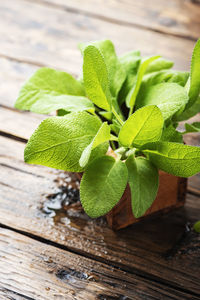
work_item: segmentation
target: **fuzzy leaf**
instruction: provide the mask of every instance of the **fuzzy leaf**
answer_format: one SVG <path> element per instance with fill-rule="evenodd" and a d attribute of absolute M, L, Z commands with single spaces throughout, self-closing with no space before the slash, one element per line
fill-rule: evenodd
<path fill-rule="evenodd" d="M 106 120 L 111 121 L 113 116 L 112 112 L 103 111 L 99 111 L 99 115 L 106 119 Z"/>
<path fill-rule="evenodd" d="M 145 96 L 139 104 L 140 108 L 141 106 L 150 105 L 157 105 L 161 111 L 165 120 L 171 117 L 172 116 L 183 107 L 184 107 L 188 100 L 187 92 L 186 92 L 184 88 L 179 85 L 175 83 L 161 83 L 150 87 L 145 95 Z"/>
<path fill-rule="evenodd" d="M 128 147 L 132 145 L 132 144 L 137 145 L 142 145 L 146 143 L 156 141 L 160 139 L 162 132 L 163 124 L 164 122 L 162 114 L 158 107 L 153 105 L 149 105 L 138 110 L 133 114 L 129 118 L 123 125 L 119 134 L 119 141 L 123 146 Z"/>
<path fill-rule="evenodd" d="M 192 105 L 196 100 L 199 95 L 200 91 L 200 39 L 199 39 L 196 44 L 193 51 L 191 66 L 190 84 L 189 97 L 189 101 L 186 107 L 186 109 L 192 106 Z"/>
<path fill-rule="evenodd" d="M 179 143 L 183 143 L 183 138 L 181 133 L 177 131 L 171 123 L 168 126 L 163 129 L 163 132 L 161 137 L 161 141 L 175 142 Z"/>
<path fill-rule="evenodd" d="M 196 101 L 192 104 L 192 106 L 186 109 L 179 115 L 175 118 L 175 120 L 180 121 L 187 120 L 192 117 L 196 115 L 196 114 L 200 112 L 200 96 L 199 96 Z"/>
<path fill-rule="evenodd" d="M 117 97 L 119 90 L 120 90 L 123 83 L 125 81 L 126 75 L 123 65 L 120 62 L 116 54 L 115 49 L 113 43 L 109 40 L 104 40 L 95 42 L 94 41 L 94 45 L 98 47 L 103 55 L 107 67 L 110 84 L 110 90 L 113 97 Z"/>
<path fill-rule="evenodd" d="M 106 110 L 110 111 L 112 109 L 110 108 L 111 102 L 111 97 L 109 89 L 109 84 L 108 73 L 104 59 L 99 49 L 93 45 L 89 45 L 84 49 L 83 56 L 84 61 L 83 66 L 83 76 L 85 89 L 88 96 L 91 101 L 99 107 Z"/>
<path fill-rule="evenodd" d="M 142 151 L 147 154 L 148 154 L 150 161 L 160 169 L 168 173 L 172 174 L 176 176 L 185 177 L 189 177 L 194 175 L 200 172 L 200 148 L 198 147 L 191 146 L 175 143 L 158 141 L 150 144 L 144 145 L 145 150 Z"/>
<path fill-rule="evenodd" d="M 127 183 L 128 176 L 128 172 L 125 164 L 121 161 L 115 161 L 114 157 L 107 156 L 103 156 L 93 161 L 87 168 L 83 175 L 80 186 L 80 196 L 81 202 L 85 211 L 90 217 L 95 218 L 104 215 L 110 211 L 118 202 L 123 194 Z"/>
<path fill-rule="evenodd" d="M 64 170 L 75 172 L 79 172 L 83 171 L 79 164 L 79 160 L 83 151 L 90 143 L 98 131 L 101 125 L 101 121 L 96 117 L 84 112 L 80 112 L 78 113 L 71 113 L 63 117 L 51 117 L 44 120 L 39 126 L 29 140 L 24 153 L 24 158 L 27 163 L 43 165 L 54 168 Z M 91 156 L 91 160 L 97 157 L 105 154 L 108 148 L 108 142 L 94 149 Z"/>
<path fill-rule="evenodd" d="M 129 93 L 126 100 L 126 103 L 128 107 L 134 107 L 137 95 L 139 91 L 141 85 L 142 79 L 144 75 L 149 64 L 155 60 L 159 58 L 159 56 L 152 56 L 154 57 L 147 58 L 141 63 L 138 71 L 137 76 L 136 82 L 135 84 Z"/>
<path fill-rule="evenodd" d="M 147 68 L 145 73 L 150 73 L 159 71 L 164 69 L 168 69 L 172 67 L 174 64 L 173 62 L 168 60 L 161 57 L 157 59 L 149 64 Z"/>
<path fill-rule="evenodd" d="M 105 142 L 109 141 L 109 140 L 111 137 L 110 130 L 110 126 L 106 123 L 108 122 L 104 122 L 101 126 L 93 139 L 90 144 L 86 147 L 82 153 L 81 157 L 79 161 L 79 163 L 81 167 L 85 167 L 87 164 L 89 160 L 92 150 L 95 148 L 99 145 L 104 143 Z"/>
<path fill-rule="evenodd" d="M 158 184 L 159 180 L 158 171 L 157 169 L 150 161 L 143 157 L 139 157 L 135 158 L 130 155 L 126 161 L 126 165 L 128 169 L 128 181 L 131 191 L 131 196 L 132 210 L 135 217 L 138 218 L 144 215 L 147 210 L 152 204 L 156 197 L 158 189 Z"/>
<path fill-rule="evenodd" d="M 74 112 L 83 111 L 85 110 L 90 112 L 94 112 L 95 109 L 93 103 L 87 98 L 82 96 L 62 95 L 52 97 L 51 95 L 47 94 L 38 99 L 38 101 L 33 104 L 30 109 L 32 111 L 38 113 L 44 114 L 48 114 L 54 111 L 61 109 L 63 109 L 68 112 Z"/>
<path fill-rule="evenodd" d="M 132 88 L 135 83 L 138 69 L 141 59 L 139 51 L 131 51 L 119 57 L 120 62 L 123 66 L 125 70 L 126 74 L 126 78 L 122 86 L 118 96 L 118 102 L 120 106 L 125 100 L 129 92 Z"/>
<path fill-rule="evenodd" d="M 22 88 L 20 92 L 19 96 L 15 104 L 15 108 L 26 110 L 30 110 L 33 104 L 37 102 L 38 100 L 47 99 L 51 100 L 55 97 L 60 97 L 64 95 L 85 96 L 85 92 L 83 87 L 81 83 L 75 79 L 70 75 L 64 72 L 59 71 L 48 68 L 42 68 L 35 72 L 35 73 L 25 84 Z"/>

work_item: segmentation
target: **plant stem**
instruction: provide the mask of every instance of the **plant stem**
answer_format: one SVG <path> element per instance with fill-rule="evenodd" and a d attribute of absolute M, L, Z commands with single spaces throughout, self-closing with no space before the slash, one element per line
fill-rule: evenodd
<path fill-rule="evenodd" d="M 137 149 L 138 148 L 133 148 L 129 150 L 126 152 L 126 157 L 130 156 L 131 155 L 135 155 L 135 153 Z"/>
<path fill-rule="evenodd" d="M 114 143 L 115 142 L 111 140 L 110 143 L 112 147 L 113 150 L 117 149 L 116 148 Z"/>
<path fill-rule="evenodd" d="M 114 115 L 120 124 L 122 126 L 124 122 L 123 121 L 118 114 L 114 108 L 115 107 L 112 107 L 112 111 Z"/>
<path fill-rule="evenodd" d="M 130 117 L 132 115 L 133 111 L 133 107 L 130 107 L 129 116 Z"/>

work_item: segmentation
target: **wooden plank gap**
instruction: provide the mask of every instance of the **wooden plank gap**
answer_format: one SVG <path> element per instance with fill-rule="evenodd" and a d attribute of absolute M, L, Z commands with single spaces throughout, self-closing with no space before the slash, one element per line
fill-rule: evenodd
<path fill-rule="evenodd" d="M 5 137 L 8 138 L 13 139 L 17 141 L 19 141 L 23 143 L 27 143 L 27 139 L 17 136 L 13 135 L 14 134 L 7 133 L 3 131 L 0 131 L 0 135 Z"/>
<path fill-rule="evenodd" d="M 8 299 L 13 300 L 17 299 L 15 298 L 12 297 L 14 296 L 21 297 L 22 299 L 27 300 L 35 300 L 34 298 L 26 296 L 26 295 L 16 292 L 10 289 L 6 288 L 0 286 L 0 292 L 2 292 L 6 294 L 6 297 L 10 297 L 6 299 L 10 300 Z M 20 298 L 16 298 L 18 299 Z"/>

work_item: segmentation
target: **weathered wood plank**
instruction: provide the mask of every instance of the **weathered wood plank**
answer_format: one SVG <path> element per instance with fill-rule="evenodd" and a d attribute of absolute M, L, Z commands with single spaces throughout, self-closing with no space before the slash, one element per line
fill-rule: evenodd
<path fill-rule="evenodd" d="M 161 299 L 172 299 L 190 299 L 191 295 L 171 288 L 155 282 L 144 279 L 136 275 L 130 274 L 96 261 L 45 244 L 9 230 L 0 228 L 0 266 L 1 270 L 0 283 L 0 293 L 8 297 L 5 299 L 38 299 L 42 300 L 57 299 L 75 299 L 79 300 L 108 299 Z M 193 299 L 199 299 L 195 295 Z"/>
<path fill-rule="evenodd" d="M 128 26 L 139 26 L 139 27 L 153 30 L 165 33 L 189 38 L 198 39 L 200 32 L 200 11 L 198 2 L 192 1 L 170 0 L 166 2 L 165 0 L 139 1 L 131 1 L 125 0 L 119 1 L 115 0 L 109 1 L 86 1 L 83 6 L 81 0 L 68 0 L 67 2 L 64 0 L 37 0 L 37 2 L 49 5 L 55 5 L 55 7 L 59 7 L 66 10 L 88 15 L 108 21 Z"/>
<path fill-rule="evenodd" d="M 134 49 L 141 49 L 144 55 L 150 55 L 158 53 L 170 59 L 175 60 L 177 68 L 184 69 L 188 69 L 193 46 L 195 42 L 188 40 L 128 26 L 123 26 L 87 16 L 74 14 L 74 13 L 21 0 L 14 1 L 10 0 L 0 2 L 0 32 L 1 38 L 0 49 L 0 54 L 17 58 L 23 60 L 40 63 L 59 68 L 74 73 L 80 73 L 82 61 L 79 51 L 77 49 L 77 44 L 81 42 L 105 38 L 109 38 L 115 43 L 118 53 L 120 53 Z M 127 44 L 127 36 L 129 41 Z"/>
<path fill-rule="evenodd" d="M 168 285 L 199 293 L 199 262 L 198 257 L 199 253 L 200 237 L 192 232 L 186 234 L 187 238 L 177 243 L 184 236 L 185 224 L 188 222 L 192 224 L 199 218 L 200 212 L 199 198 L 188 195 L 185 209 L 179 210 L 169 214 L 125 229 L 118 232 L 114 232 L 108 228 L 105 219 L 91 220 L 84 214 L 79 204 L 70 202 L 69 191 L 69 185 L 74 185 L 63 173 L 42 167 L 26 165 L 21 161 L 24 144 L 1 136 L 0 161 L 1 165 L 0 180 L 0 217 L 1 223 L 9 226 L 63 245 L 79 253 L 94 257 L 99 260 L 105 260 L 128 271 L 165 281 Z M 65 200 L 60 199 L 66 185 L 67 187 Z"/>
<path fill-rule="evenodd" d="M 31 112 L 18 111 L 5 108 L 1 106 L 0 107 L 0 131 L 2 131 L 9 135 L 12 135 L 24 139 L 22 138 L 28 139 L 40 123 L 46 116 L 38 114 L 30 113 Z"/>
<path fill-rule="evenodd" d="M 1 68 L 0 77 L 0 104 L 9 107 L 13 107 L 16 99 L 17 99 L 18 94 L 21 87 L 24 83 L 38 68 L 37 66 L 15 61 L 0 57 L 0 64 Z"/>

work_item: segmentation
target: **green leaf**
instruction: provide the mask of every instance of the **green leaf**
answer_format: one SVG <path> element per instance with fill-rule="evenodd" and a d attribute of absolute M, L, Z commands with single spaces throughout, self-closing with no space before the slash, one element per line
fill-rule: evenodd
<path fill-rule="evenodd" d="M 103 56 L 106 66 L 108 73 L 109 83 L 110 87 L 110 91 L 113 97 L 116 97 L 125 79 L 126 75 L 125 71 L 123 67 L 120 63 L 115 51 L 115 49 L 113 43 L 109 40 L 102 40 L 98 41 L 95 41 L 88 44 L 82 44 L 79 46 L 83 49 L 88 45 L 92 45 L 98 48 Z"/>
<path fill-rule="evenodd" d="M 189 100 L 183 112 L 177 116 L 176 120 L 181 121 L 186 120 L 195 115 L 200 111 L 200 61 L 200 39 L 199 39 L 196 44 L 194 48 L 192 57 L 190 75 L 190 81 L 189 96 Z"/>
<path fill-rule="evenodd" d="M 83 76 L 86 92 L 91 101 L 99 107 L 106 110 L 111 111 L 111 97 L 109 89 L 109 83 L 108 74 L 105 62 L 103 57 L 99 49 L 93 45 L 89 45 L 84 49 L 83 56 L 84 61 L 83 66 Z"/>
<path fill-rule="evenodd" d="M 47 94 L 43 96 L 36 102 L 31 106 L 30 110 L 34 112 L 44 114 L 48 114 L 51 112 L 61 109 L 63 109 L 68 112 L 74 112 L 83 111 L 85 110 L 92 113 L 96 110 L 95 109 L 93 104 L 88 98 L 81 96 L 64 95 L 56 96 L 52 96 Z"/>
<path fill-rule="evenodd" d="M 198 221 L 194 224 L 193 228 L 195 232 L 200 233 L 200 221 Z"/>
<path fill-rule="evenodd" d="M 125 71 L 116 54 L 115 49 L 113 43 L 109 40 L 104 40 L 93 43 L 100 49 L 100 50 L 104 57 L 108 72 L 110 83 L 110 90 L 113 97 L 117 97 L 119 90 L 120 90 L 123 83 L 125 81 L 126 75 Z"/>
<path fill-rule="evenodd" d="M 111 138 L 110 130 L 110 126 L 106 123 L 108 122 L 104 122 L 101 126 L 93 139 L 90 144 L 86 147 L 82 153 L 81 157 L 79 161 L 79 163 L 81 167 L 85 167 L 87 164 L 89 160 L 92 150 L 98 146 L 98 145 L 102 144 L 107 141 Z"/>
<path fill-rule="evenodd" d="M 142 79 L 144 75 L 149 64 L 155 60 L 159 58 L 159 56 L 155 56 L 148 58 L 144 60 L 141 64 L 139 68 L 135 85 L 133 87 L 129 93 L 127 97 L 126 102 L 127 106 L 133 108 L 131 107 L 135 107 L 134 106 L 136 99 L 138 93 L 141 85 Z"/>
<path fill-rule="evenodd" d="M 171 122 L 168 126 L 163 129 L 163 132 L 161 137 L 161 141 L 175 142 L 179 143 L 183 143 L 183 141 L 182 134 L 176 130 L 172 124 Z"/>
<path fill-rule="evenodd" d="M 170 70 L 163 70 L 165 71 L 161 71 L 150 73 L 151 74 L 146 74 L 143 78 L 140 90 L 137 96 L 136 103 L 136 108 L 138 108 L 142 106 L 143 97 L 144 99 L 150 87 L 156 85 L 160 83 L 169 82 L 176 83 L 182 86 L 185 86 L 189 76 L 189 73 L 187 72 L 181 72 Z"/>
<path fill-rule="evenodd" d="M 153 105 L 149 105 L 138 110 L 128 118 L 128 119 L 123 125 L 119 134 L 119 141 L 123 146 L 128 147 L 132 145 L 132 144 L 137 145 L 142 145 L 146 143 L 156 141 L 160 139 L 162 132 L 163 125 L 164 121 L 161 113 L 158 107 Z"/>
<path fill-rule="evenodd" d="M 111 121 L 113 116 L 112 112 L 103 111 L 99 111 L 99 115 L 106 119 L 106 120 Z"/>
<path fill-rule="evenodd" d="M 40 100 L 45 99 L 50 99 L 61 96 L 66 95 L 85 96 L 85 92 L 83 87 L 81 83 L 75 79 L 70 75 L 64 72 L 59 71 L 48 68 L 42 68 L 35 72 L 35 73 L 25 84 L 22 88 L 20 92 L 19 96 L 15 104 L 15 108 L 26 110 L 30 110 L 33 104 Z"/>
<path fill-rule="evenodd" d="M 83 171 L 79 164 L 79 160 L 84 149 L 89 145 L 101 126 L 101 121 L 95 116 L 93 116 L 85 112 L 80 112 L 78 113 L 71 113 L 63 117 L 51 117 L 44 120 L 39 126 L 29 140 L 24 153 L 24 158 L 27 163 L 43 165 L 54 168 L 64 170 L 75 172 L 79 172 Z M 91 161 L 96 157 L 104 155 L 108 148 L 108 142 L 94 149 L 91 156 Z"/>
<path fill-rule="evenodd" d="M 197 100 L 196 100 L 192 106 L 186 109 L 185 107 L 185 109 L 180 115 L 176 116 L 175 120 L 178 121 L 183 121 L 188 119 L 194 116 L 198 113 L 200 112 L 200 95 Z"/>
<path fill-rule="evenodd" d="M 160 169 L 168 173 L 172 174 L 176 176 L 185 177 L 189 177 L 194 175 L 200 171 L 200 148 L 198 147 L 191 146 L 175 143 L 158 141 L 154 143 L 144 145 L 145 150 L 142 151 L 146 154 L 148 154 L 149 158 L 153 163 L 155 165 Z"/>
<path fill-rule="evenodd" d="M 174 64 L 173 62 L 168 60 L 161 57 L 157 59 L 149 64 L 147 68 L 145 73 L 150 73 L 158 71 L 165 69 L 167 69 L 171 68 Z"/>
<path fill-rule="evenodd" d="M 57 116 L 66 116 L 64 115 L 71 113 L 69 112 L 68 112 L 62 109 L 59 109 L 57 112 Z"/>
<path fill-rule="evenodd" d="M 126 165 L 128 169 L 128 181 L 131 191 L 131 196 L 132 210 L 135 217 L 138 218 L 144 215 L 145 213 L 151 206 L 156 197 L 158 189 L 159 177 L 157 168 L 153 165 L 150 161 L 143 157 L 139 157 L 135 158 L 131 154 L 126 161 Z"/>
<path fill-rule="evenodd" d="M 186 132 L 183 133 L 196 132 L 200 132 L 200 122 L 195 122 L 191 124 L 187 124 L 186 122 L 185 126 Z"/>
<path fill-rule="evenodd" d="M 121 64 L 122 64 L 125 70 L 126 74 L 126 78 L 122 86 L 118 96 L 118 102 L 120 106 L 125 100 L 129 92 L 135 83 L 138 69 L 141 59 L 139 51 L 131 51 L 119 57 L 119 60 Z"/>
<path fill-rule="evenodd" d="M 80 186 L 80 199 L 82 204 L 85 211 L 90 217 L 95 218 L 104 215 L 110 211 L 118 202 L 122 196 L 126 186 L 127 185 L 128 173 L 125 163 L 121 161 L 115 161 L 114 157 L 106 156 L 98 158 L 91 163 L 86 170 L 83 175 Z"/>
<path fill-rule="evenodd" d="M 150 87 L 145 95 L 145 96 L 139 104 L 140 108 L 141 106 L 150 105 L 157 105 L 161 111 L 165 120 L 171 117 L 172 116 L 183 107 L 184 107 L 188 100 L 188 98 L 187 93 L 185 89 L 179 85 L 175 83 L 161 83 Z"/>
<path fill-rule="evenodd" d="M 199 39 L 196 44 L 194 48 L 192 57 L 191 66 L 190 84 L 189 97 L 189 101 L 186 107 L 186 111 L 187 109 L 187 108 L 191 107 L 196 100 L 199 95 L 200 91 L 200 39 Z"/>

